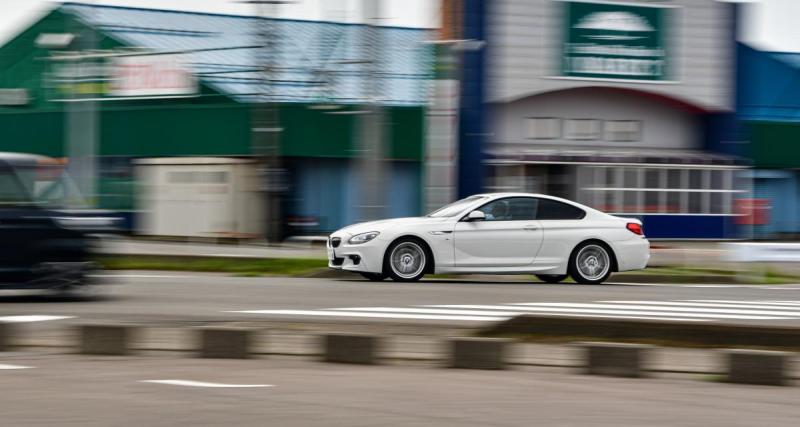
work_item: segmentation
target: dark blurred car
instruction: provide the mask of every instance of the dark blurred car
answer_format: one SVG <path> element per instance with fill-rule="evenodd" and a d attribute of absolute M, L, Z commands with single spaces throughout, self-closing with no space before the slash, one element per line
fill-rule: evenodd
<path fill-rule="evenodd" d="M 90 248 L 98 233 L 113 233 L 118 220 L 105 211 L 81 209 L 82 198 L 74 183 L 67 174 L 63 163 L 49 157 L 15 153 L 0 153 L 0 289 L 51 289 L 72 293 L 82 293 L 88 289 L 90 274 L 96 268 L 90 257 Z"/>

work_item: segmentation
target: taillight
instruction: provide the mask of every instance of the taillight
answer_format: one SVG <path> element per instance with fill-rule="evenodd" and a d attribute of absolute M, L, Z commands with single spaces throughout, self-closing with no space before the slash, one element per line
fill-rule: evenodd
<path fill-rule="evenodd" d="M 627 229 L 635 234 L 639 235 L 643 235 L 643 230 L 641 225 L 637 223 L 627 223 L 626 226 Z"/>

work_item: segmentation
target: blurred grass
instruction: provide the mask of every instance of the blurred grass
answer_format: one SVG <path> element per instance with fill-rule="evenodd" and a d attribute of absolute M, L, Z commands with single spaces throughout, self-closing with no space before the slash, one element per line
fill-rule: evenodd
<path fill-rule="evenodd" d="M 147 270 L 210 272 L 227 273 L 244 277 L 255 277 L 264 275 L 302 276 L 321 270 L 327 269 L 327 260 L 323 259 L 270 258 L 272 259 L 250 258 L 196 257 L 180 256 L 104 256 L 97 259 L 99 263 L 109 270 Z"/>

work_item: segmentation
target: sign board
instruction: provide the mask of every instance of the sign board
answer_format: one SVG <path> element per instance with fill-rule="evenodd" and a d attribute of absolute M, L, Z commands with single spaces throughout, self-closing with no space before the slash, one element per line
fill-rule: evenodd
<path fill-rule="evenodd" d="M 676 8 L 624 3 L 578 1 L 563 1 L 564 28 L 561 55 L 561 75 L 566 77 L 604 79 L 655 81 L 670 81 L 670 51 L 667 43 L 671 15 Z"/>
<path fill-rule="evenodd" d="M 119 99 L 194 96 L 198 91 L 197 77 L 174 55 L 157 55 L 111 56 L 83 61 L 66 61 L 53 64 L 53 69 L 48 78 L 49 85 L 52 89 L 51 99 L 58 101 L 72 101 L 84 99 L 107 100 Z"/>
<path fill-rule="evenodd" d="M 26 105 L 30 103 L 30 97 L 27 89 L 21 88 L 4 88 L 0 90 L 0 105 L 5 106 L 21 106 Z"/>
<path fill-rule="evenodd" d="M 111 74 L 110 95 L 120 97 L 155 96 L 169 96 L 190 95 L 197 92 L 197 83 L 193 74 L 173 55 L 153 55 L 149 56 L 129 56 L 112 58 L 110 70 Z"/>

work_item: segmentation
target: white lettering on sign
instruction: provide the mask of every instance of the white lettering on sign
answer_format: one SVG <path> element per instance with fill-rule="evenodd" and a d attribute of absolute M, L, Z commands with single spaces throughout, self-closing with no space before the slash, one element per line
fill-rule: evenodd
<path fill-rule="evenodd" d="M 148 96 L 186 95 L 191 95 L 197 93 L 197 84 L 196 79 L 189 69 L 180 62 L 177 57 L 170 55 L 151 55 L 149 56 L 135 56 L 114 58 L 111 68 L 111 76 L 110 95 L 123 97 Z"/>

